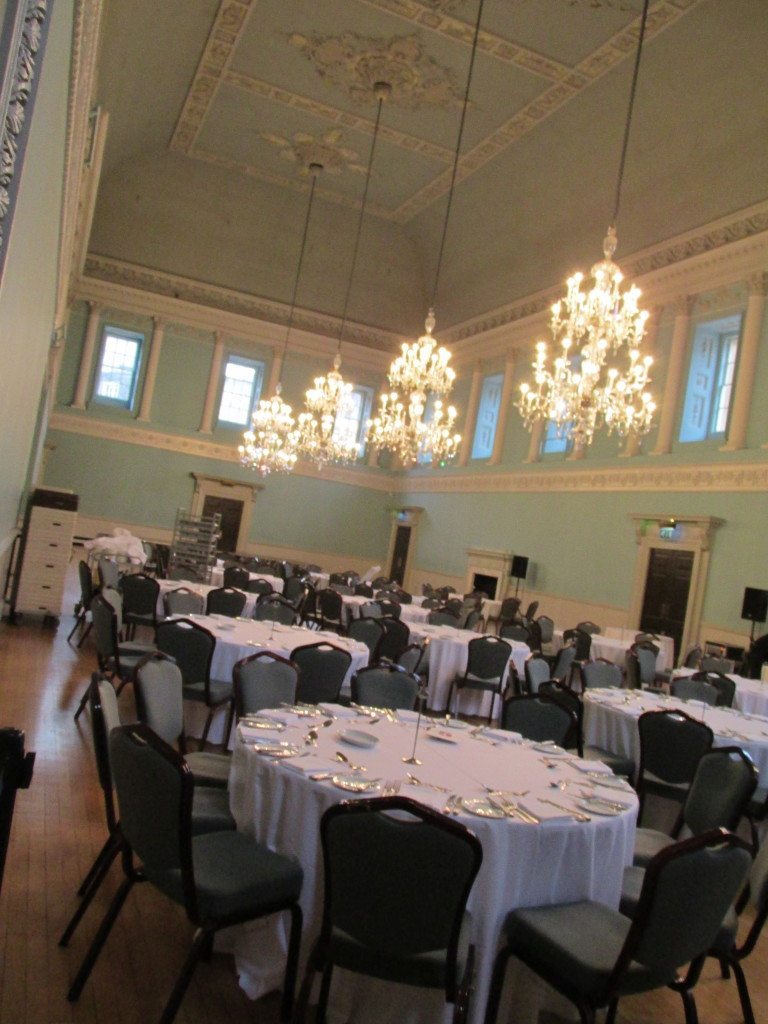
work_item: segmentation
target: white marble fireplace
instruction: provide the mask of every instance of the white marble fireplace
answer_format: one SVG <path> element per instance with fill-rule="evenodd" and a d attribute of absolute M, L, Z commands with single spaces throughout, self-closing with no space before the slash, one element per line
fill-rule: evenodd
<path fill-rule="evenodd" d="M 512 559 L 512 553 L 478 548 L 467 549 L 468 562 L 464 590 L 466 594 L 476 588 L 485 591 L 492 600 L 502 601 L 507 595 L 507 590 L 509 582 Z"/>

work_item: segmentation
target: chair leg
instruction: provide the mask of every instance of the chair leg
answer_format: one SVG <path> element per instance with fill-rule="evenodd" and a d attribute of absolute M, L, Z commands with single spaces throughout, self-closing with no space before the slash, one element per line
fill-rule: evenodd
<path fill-rule="evenodd" d="M 293 1008 L 302 930 L 303 916 L 300 905 L 296 903 L 290 907 L 291 925 L 283 988 L 283 993 L 281 1005 L 281 1021 L 287 1024 L 291 1019 Z"/>
<path fill-rule="evenodd" d="M 719 960 L 721 975 L 722 980 L 728 980 L 730 977 L 730 967 L 727 959 L 722 956 Z"/>
<path fill-rule="evenodd" d="M 88 704 L 89 688 L 87 688 L 81 698 L 75 713 L 74 719 L 76 723 L 80 715 Z"/>
<path fill-rule="evenodd" d="M 494 964 L 484 1019 L 484 1024 L 495 1024 L 498 1012 L 501 994 L 506 972 L 507 963 L 511 954 L 509 949 L 505 947 L 498 952 Z"/>
<path fill-rule="evenodd" d="M 470 945 L 464 972 L 455 996 L 453 1019 L 453 1024 L 467 1024 L 474 971 L 475 947 Z"/>
<path fill-rule="evenodd" d="M 211 708 L 206 719 L 198 750 L 203 752 L 207 740 L 214 714 L 214 709 Z"/>
<path fill-rule="evenodd" d="M 611 1000 L 608 1008 L 604 1024 L 614 1024 L 618 1006 L 618 998 Z"/>
<path fill-rule="evenodd" d="M 304 1024 L 305 1019 L 311 993 L 312 986 L 317 967 L 315 960 L 316 949 L 312 951 L 308 960 L 298 997 L 296 1001 L 293 1017 L 293 1024 Z"/>
<path fill-rule="evenodd" d="M 112 927 L 135 881 L 133 877 L 127 876 L 116 893 L 101 923 L 72 984 L 67 994 L 68 1002 L 75 1002 L 79 997 L 85 984 L 89 977 L 104 944 L 110 933 Z"/>
<path fill-rule="evenodd" d="M 333 968 L 333 963 L 328 961 L 323 970 L 316 1014 L 316 1024 L 326 1024 L 326 1015 L 331 983 Z"/>
<path fill-rule="evenodd" d="M 738 961 L 733 961 L 731 965 L 733 969 L 736 980 L 744 1020 L 744 1024 L 755 1024 L 755 1019 L 749 991 L 745 974 L 741 965 Z"/>
<path fill-rule="evenodd" d="M 92 623 L 90 621 L 86 626 L 85 630 L 83 631 L 77 644 L 77 648 L 79 649 L 91 631 L 92 627 Z"/>
<path fill-rule="evenodd" d="M 73 627 L 70 633 L 66 639 L 68 643 L 78 628 L 82 626 L 85 620 L 85 614 L 82 609 L 76 616 L 75 622 Z"/>
<path fill-rule="evenodd" d="M 66 947 L 106 876 L 115 858 L 120 851 L 120 844 L 115 838 L 110 836 L 98 856 L 78 892 L 82 899 L 58 941 L 59 947 Z"/>
<path fill-rule="evenodd" d="M 212 943 L 213 933 L 200 927 L 195 934 L 190 950 L 161 1015 L 159 1024 L 171 1024 L 177 1013 L 195 970 L 198 962 Z"/>
<path fill-rule="evenodd" d="M 683 1004 L 686 1024 L 698 1024 L 698 1016 L 697 1009 L 693 992 L 689 989 L 681 989 L 680 992 Z"/>
<path fill-rule="evenodd" d="M 226 751 L 234 722 L 235 714 L 235 709 L 234 696 L 230 701 L 225 729 L 223 746 Z"/>

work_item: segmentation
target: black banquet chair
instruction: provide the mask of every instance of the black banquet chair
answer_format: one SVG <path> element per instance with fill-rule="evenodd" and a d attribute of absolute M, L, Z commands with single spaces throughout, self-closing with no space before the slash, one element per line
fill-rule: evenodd
<path fill-rule="evenodd" d="M 16 728 L 0 728 L 0 889 L 1 891 L 17 791 L 30 787 L 32 779 L 36 753 L 25 751 L 25 734 Z"/>
<path fill-rule="evenodd" d="M 223 574 L 223 586 L 226 588 L 233 588 L 241 590 L 246 590 L 250 580 L 250 574 L 248 570 L 239 565 L 232 565 L 225 568 Z"/>
<path fill-rule="evenodd" d="M 241 591 L 231 588 L 223 587 L 211 589 L 208 594 L 206 600 L 206 615 L 216 614 L 234 618 L 241 616 L 246 603 L 246 595 Z"/>
<path fill-rule="evenodd" d="M 484 1024 L 495 1024 L 508 958 L 515 956 L 577 1007 L 581 1024 L 594 1024 L 599 1009 L 608 1008 L 606 1024 L 614 1024 L 619 998 L 667 986 L 681 994 L 688 1024 L 695 1024 L 697 1019 L 693 989 L 699 978 L 706 954 L 714 941 L 724 917 L 747 875 L 751 861 L 748 845 L 732 834 L 719 830 L 678 843 L 662 851 L 648 865 L 636 913 L 633 920 L 603 904 L 587 900 L 511 911 L 504 925 L 505 944 L 496 957 Z"/>
<path fill-rule="evenodd" d="M 69 1002 L 77 1001 L 126 899 L 136 882 L 146 881 L 183 908 L 195 928 L 193 943 L 160 1017 L 161 1024 L 173 1022 L 200 959 L 207 957 L 215 934 L 219 929 L 286 911 L 291 915 L 291 927 L 280 1015 L 283 1022 L 291 1019 L 303 915 L 298 902 L 303 880 L 302 867 L 294 860 L 273 852 L 239 831 L 231 830 L 192 835 L 193 778 L 183 759 L 143 724 L 115 728 L 110 735 L 109 753 L 119 808 L 118 831 L 124 876 L 68 992 Z M 142 866 L 136 868 L 134 856 Z"/>
<path fill-rule="evenodd" d="M 70 642 L 76 631 L 80 628 L 81 632 L 77 645 L 79 649 L 92 628 L 92 623 L 87 622 L 87 617 L 90 611 L 91 602 L 97 591 L 93 584 L 91 569 L 86 561 L 80 560 L 78 567 L 78 572 L 80 587 L 80 597 L 75 606 L 75 622 L 71 631 L 67 638 L 67 642 Z"/>
<path fill-rule="evenodd" d="M 395 710 L 413 710 L 421 683 L 418 677 L 399 666 L 391 664 L 379 664 L 360 669 L 353 677 L 351 684 L 352 700 L 356 703 L 367 706 Z"/>
<path fill-rule="evenodd" d="M 126 639 L 133 639 L 137 625 L 146 626 L 154 631 L 157 621 L 157 607 L 160 596 L 160 586 L 156 579 L 143 573 L 125 574 L 121 582 L 121 589 L 123 597 L 123 622 L 126 629 Z"/>
<path fill-rule="evenodd" d="M 478 636 L 469 642 L 467 666 L 465 672 L 454 677 L 449 690 L 447 710 L 451 709 L 452 699 L 455 693 L 457 706 L 459 694 L 465 689 L 483 690 L 491 693 L 490 709 L 488 719 L 489 725 L 493 718 L 494 698 L 503 696 L 503 680 L 506 667 L 512 652 L 512 647 L 508 642 L 493 635 Z"/>
<path fill-rule="evenodd" d="M 501 725 L 503 729 L 520 733 L 523 738 L 539 743 L 550 742 L 565 747 L 570 737 L 577 737 L 578 723 L 576 714 L 552 697 L 545 694 L 524 694 L 508 697 L 503 703 L 501 715 Z"/>
<path fill-rule="evenodd" d="M 306 1014 L 315 973 L 322 975 L 316 1021 L 324 1021 L 334 966 L 379 979 L 445 991 L 446 1002 L 454 1005 L 454 1022 L 467 1020 L 474 960 L 467 901 L 482 861 L 482 848 L 477 837 L 460 823 L 406 797 L 394 796 L 341 802 L 327 809 L 320 824 L 325 876 L 324 904 L 321 931 L 310 955 L 297 1006 L 296 1024 L 301 1024 Z"/>
<path fill-rule="evenodd" d="M 666 709 L 644 712 L 637 721 L 640 741 L 640 761 L 637 783 L 637 788 L 640 804 L 638 815 L 638 824 L 642 821 L 647 795 L 651 793 L 683 804 L 701 756 L 711 748 L 713 741 L 713 733 L 709 726 L 680 711 Z"/>
<path fill-rule="evenodd" d="M 330 702 L 337 703 L 343 682 L 352 661 L 352 655 L 347 651 L 325 641 L 301 646 L 293 650 L 289 659 L 296 664 L 299 674 L 296 695 L 297 700 L 308 703 Z"/>

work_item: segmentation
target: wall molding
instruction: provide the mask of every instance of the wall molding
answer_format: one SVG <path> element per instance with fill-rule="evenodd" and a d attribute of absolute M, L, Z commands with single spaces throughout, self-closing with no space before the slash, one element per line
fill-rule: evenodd
<path fill-rule="evenodd" d="M 169 451 L 194 457 L 239 464 L 236 446 L 232 444 L 224 444 L 185 435 L 175 434 L 65 412 L 57 411 L 50 416 L 49 429 L 97 438 L 101 440 L 135 445 Z M 325 466 L 321 471 L 311 464 L 300 462 L 294 470 L 295 475 L 379 491 L 390 492 L 397 489 L 396 481 L 384 473 L 362 467 L 358 469 Z"/>

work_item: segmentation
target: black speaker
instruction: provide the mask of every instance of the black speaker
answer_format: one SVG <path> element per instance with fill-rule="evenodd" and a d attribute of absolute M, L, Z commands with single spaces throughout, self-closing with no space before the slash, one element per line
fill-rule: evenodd
<path fill-rule="evenodd" d="M 510 575 L 513 577 L 520 579 L 525 579 L 527 574 L 529 559 L 528 557 L 515 555 L 513 556 Z"/>
<path fill-rule="evenodd" d="M 768 590 L 746 587 L 744 593 L 741 618 L 755 622 L 764 623 L 768 614 Z"/>

